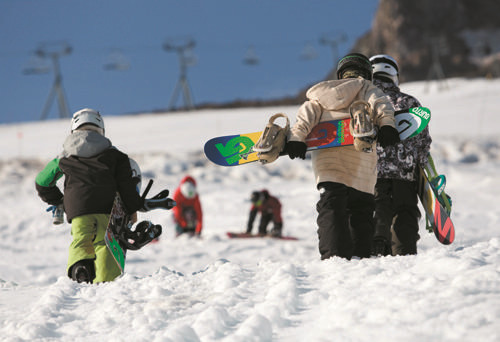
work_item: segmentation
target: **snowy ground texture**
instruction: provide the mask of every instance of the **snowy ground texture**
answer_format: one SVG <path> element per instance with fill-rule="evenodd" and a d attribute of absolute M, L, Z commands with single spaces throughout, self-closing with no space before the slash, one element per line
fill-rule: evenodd
<path fill-rule="evenodd" d="M 129 253 L 125 275 L 114 282 L 99 285 L 77 284 L 65 277 L 67 250 L 71 238 L 69 224 L 54 227 L 34 189 L 34 177 L 60 150 L 63 139 L 69 131 L 69 120 L 0 125 L 0 251 L 0 341 L 385 341 L 500 341 L 500 208 L 498 204 L 500 155 L 500 80 L 471 80 L 453 79 L 441 84 L 414 83 L 403 85 L 403 90 L 413 94 L 432 111 L 431 131 L 434 141 L 432 150 L 439 172 L 447 174 L 447 188 L 454 205 L 452 216 L 456 229 L 456 241 L 450 246 L 441 245 L 421 224 L 419 254 L 414 256 L 346 260 L 335 258 L 320 262 L 317 244 L 315 204 L 319 195 L 315 189 L 310 162 L 283 158 L 267 166 L 255 164 L 229 168 L 218 167 L 206 160 L 202 152 L 204 142 L 213 136 L 262 130 L 271 113 L 286 112 L 293 121 L 298 107 L 217 110 L 167 115 L 105 116 L 107 135 L 117 147 L 128 153 L 140 163 L 146 179 L 155 179 L 152 194 L 164 188 L 174 189 L 185 174 L 192 174 L 198 181 L 205 217 L 204 239 L 174 238 L 171 212 L 156 211 L 139 216 L 163 225 L 164 233 L 159 242 Z M 279 241 L 267 239 L 228 240 L 225 231 L 243 231 L 247 220 L 251 190 L 266 188 L 282 200 L 285 234 L 297 236 L 300 241 Z"/>

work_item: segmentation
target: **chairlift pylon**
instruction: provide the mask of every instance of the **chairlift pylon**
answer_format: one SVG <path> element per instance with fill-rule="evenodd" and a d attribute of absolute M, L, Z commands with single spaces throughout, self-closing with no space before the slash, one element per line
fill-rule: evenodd
<path fill-rule="evenodd" d="M 50 66 L 44 59 L 40 57 L 35 54 L 33 54 L 30 58 L 28 62 L 26 67 L 23 68 L 22 72 L 24 75 L 43 74 L 48 73 L 52 70 Z"/>
<path fill-rule="evenodd" d="M 40 60 L 34 63 L 42 62 L 46 59 L 50 59 L 52 62 L 52 68 L 47 67 L 40 67 L 40 63 L 38 67 L 24 69 L 24 74 L 28 75 L 31 74 L 36 74 L 45 73 L 46 70 L 52 69 L 54 76 L 53 84 L 43 109 L 40 120 L 44 120 L 48 117 L 50 108 L 55 100 L 57 101 L 59 112 L 59 117 L 62 118 L 70 117 L 70 112 L 62 82 L 62 73 L 61 73 L 59 60 L 61 56 L 67 55 L 72 52 L 72 47 L 68 44 L 64 42 L 54 42 L 52 43 L 42 43 L 35 51 L 35 56 Z"/>

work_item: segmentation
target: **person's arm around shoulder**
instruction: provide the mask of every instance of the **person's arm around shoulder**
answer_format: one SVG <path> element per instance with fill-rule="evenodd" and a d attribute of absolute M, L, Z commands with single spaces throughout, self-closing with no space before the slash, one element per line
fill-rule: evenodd
<path fill-rule="evenodd" d="M 369 83 L 365 93 L 365 99 L 370 105 L 372 109 L 373 119 L 375 124 L 380 127 L 385 126 L 390 126 L 395 128 L 394 108 L 391 102 L 389 97 L 381 90 L 373 84 Z"/>
<path fill-rule="evenodd" d="M 394 108 L 388 96 L 387 96 L 378 88 L 374 84 L 369 84 L 365 96 L 365 100 L 372 106 L 372 114 L 375 125 L 379 127 L 379 130 L 377 136 L 377 140 L 383 148 L 397 143 L 400 141 L 399 134 L 395 127 Z"/>

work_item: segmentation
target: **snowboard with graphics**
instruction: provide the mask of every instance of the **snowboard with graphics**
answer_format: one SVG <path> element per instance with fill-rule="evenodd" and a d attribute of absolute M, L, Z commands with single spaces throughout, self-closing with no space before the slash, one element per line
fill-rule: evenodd
<path fill-rule="evenodd" d="M 454 241 L 455 235 L 455 229 L 450 217 L 451 211 L 451 198 L 445 194 L 444 189 L 446 182 L 444 175 L 438 175 L 435 170 L 434 163 L 429 153 L 429 163 L 423 167 L 419 165 L 418 195 L 426 215 L 426 220 L 439 242 L 445 245 L 449 245 Z"/>
<path fill-rule="evenodd" d="M 126 229 L 130 229 L 133 223 L 129 214 L 127 215 L 122 201 L 119 194 L 117 192 L 110 216 L 108 226 L 105 233 L 105 241 L 108 248 L 118 265 L 122 274 L 124 270 L 127 249 L 120 242 L 118 235 L 121 230 Z"/>
<path fill-rule="evenodd" d="M 119 194 L 120 193 L 116 193 L 113 205 L 104 237 L 106 245 L 116 262 L 122 275 L 124 271 L 127 250 L 137 250 L 158 238 L 161 235 L 162 229 L 161 225 L 156 225 L 149 221 L 143 221 L 135 225 L 131 215 L 127 214 L 124 204 Z M 177 204 L 173 200 L 167 197 L 169 192 L 167 189 L 160 192 L 160 193 L 148 200 L 148 210 L 159 209 L 171 209 Z M 152 185 L 153 181 L 151 179 L 142 195 L 144 201 Z"/>
<path fill-rule="evenodd" d="M 258 161 L 257 152 L 253 150 L 254 145 L 259 139 L 262 134 L 262 130 L 261 132 L 222 136 L 213 138 L 206 142 L 204 147 L 204 151 L 207 158 L 214 163 L 221 166 L 235 166 Z M 351 145 L 354 143 L 354 139 L 349 129 L 350 118 L 346 119 L 321 122 L 316 126 L 312 130 L 305 140 L 308 151 L 319 149 Z M 416 107 L 406 110 L 395 112 L 396 126 L 402 140 L 412 137 L 420 133 L 428 124 L 430 120 L 431 114 L 429 109 L 424 107 Z"/>

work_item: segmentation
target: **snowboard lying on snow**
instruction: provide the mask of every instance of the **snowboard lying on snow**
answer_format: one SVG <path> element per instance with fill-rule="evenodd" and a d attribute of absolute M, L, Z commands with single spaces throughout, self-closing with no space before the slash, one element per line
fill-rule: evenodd
<path fill-rule="evenodd" d="M 298 238 L 291 236 L 282 236 L 276 237 L 269 234 L 265 235 L 256 234 L 242 233 L 232 232 L 228 232 L 226 233 L 229 238 L 271 238 L 279 240 L 298 240 Z"/>

